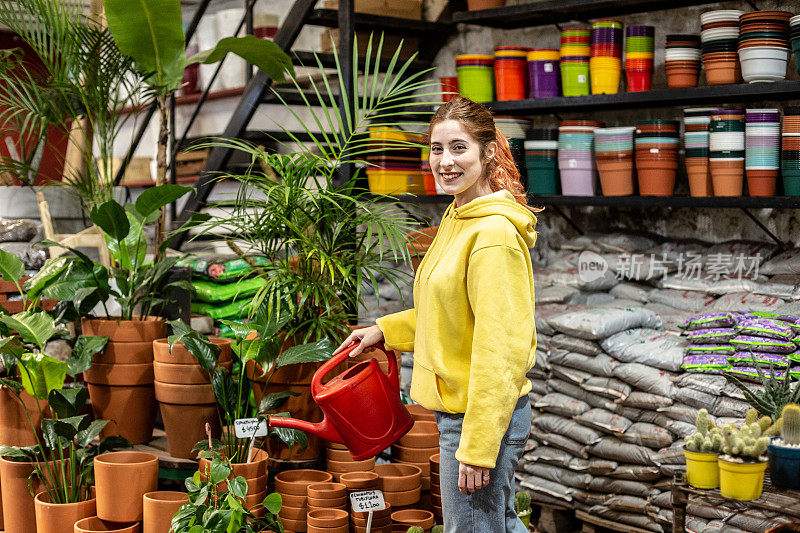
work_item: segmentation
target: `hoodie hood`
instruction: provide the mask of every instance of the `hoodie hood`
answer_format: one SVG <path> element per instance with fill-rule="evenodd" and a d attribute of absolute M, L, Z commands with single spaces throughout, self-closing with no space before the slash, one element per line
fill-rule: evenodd
<path fill-rule="evenodd" d="M 518 203 L 513 195 L 508 190 L 501 190 L 475 199 L 460 207 L 455 207 L 455 201 L 448 210 L 454 219 L 478 218 L 493 215 L 501 215 L 506 217 L 515 227 L 524 240 L 528 248 L 533 248 L 536 241 L 535 227 L 537 220 L 532 212 Z"/>

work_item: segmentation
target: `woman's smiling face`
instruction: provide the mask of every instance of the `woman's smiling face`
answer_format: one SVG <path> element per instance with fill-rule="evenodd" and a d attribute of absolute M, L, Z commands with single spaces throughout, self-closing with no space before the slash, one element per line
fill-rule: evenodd
<path fill-rule="evenodd" d="M 458 207 L 476 198 L 492 192 L 485 176 L 485 163 L 495 155 L 496 143 L 490 143 L 486 150 L 485 159 L 481 158 L 480 143 L 464 129 L 460 121 L 449 119 L 435 124 L 431 130 L 429 163 L 436 182 L 446 194 L 455 195 Z"/>

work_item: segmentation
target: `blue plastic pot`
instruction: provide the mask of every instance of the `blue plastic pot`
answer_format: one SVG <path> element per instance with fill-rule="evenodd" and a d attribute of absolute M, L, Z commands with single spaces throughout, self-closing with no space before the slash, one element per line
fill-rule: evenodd
<path fill-rule="evenodd" d="M 772 439 L 772 443 L 768 447 L 770 475 L 772 483 L 777 488 L 785 489 L 800 490 L 800 448 L 790 448 L 774 445 L 776 437 Z"/>

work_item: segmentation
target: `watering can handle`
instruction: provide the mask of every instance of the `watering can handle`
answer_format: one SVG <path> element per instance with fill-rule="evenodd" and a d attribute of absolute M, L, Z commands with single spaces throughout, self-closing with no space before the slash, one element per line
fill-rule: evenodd
<path fill-rule="evenodd" d="M 314 395 L 323 389 L 322 380 L 332 369 L 349 358 L 350 354 L 360 343 L 359 341 L 348 347 L 325 363 L 315 374 L 313 378 L 311 388 Z M 373 345 L 387 357 L 389 366 L 389 372 L 387 375 L 392 386 L 397 389 L 399 395 L 399 383 L 397 363 L 396 358 L 385 349 L 383 342 Z"/>

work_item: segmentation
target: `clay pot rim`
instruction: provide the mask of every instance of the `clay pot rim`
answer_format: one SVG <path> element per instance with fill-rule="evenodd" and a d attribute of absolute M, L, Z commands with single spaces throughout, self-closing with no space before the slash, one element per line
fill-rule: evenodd
<path fill-rule="evenodd" d="M 323 509 L 308 511 L 307 516 L 307 521 L 308 525 L 312 525 L 320 527 L 336 527 L 347 524 L 349 517 L 349 513 L 341 509 L 331 508 L 329 509 Z"/>
<path fill-rule="evenodd" d="M 395 511 L 391 515 L 392 521 L 400 523 L 404 525 L 420 525 L 424 529 L 428 529 L 434 525 L 434 516 L 432 512 L 419 509 L 407 509 Z"/>
<path fill-rule="evenodd" d="M 143 494 L 143 498 L 145 501 L 158 502 L 175 502 L 184 500 L 188 501 L 188 495 L 189 494 L 177 491 L 154 491 Z"/>
<path fill-rule="evenodd" d="M 134 531 L 138 522 L 116 522 L 104 521 L 96 516 L 80 519 L 74 525 L 75 530 L 83 532 L 114 533 L 123 533 L 127 531 Z M 89 526 L 90 523 L 94 523 L 96 520 L 104 524 L 113 524 L 121 526 L 117 529 L 96 529 L 97 526 Z M 93 527 L 90 530 L 89 527 Z"/>
<path fill-rule="evenodd" d="M 64 504 L 60 503 L 53 503 L 49 501 L 49 495 L 47 491 L 43 490 L 35 495 L 34 501 L 40 505 L 49 506 L 72 506 L 94 502 L 96 503 L 96 497 L 91 497 L 90 499 L 79 502 L 68 503 Z"/>
<path fill-rule="evenodd" d="M 372 481 L 380 478 L 379 474 L 374 471 L 355 471 L 351 472 L 343 473 L 341 477 L 347 476 L 349 481 L 357 482 L 360 481 Z M 354 477 L 356 479 L 349 479 Z"/>
<path fill-rule="evenodd" d="M 119 451 L 117 452 L 108 452 L 95 457 L 94 462 L 109 466 L 114 466 L 124 468 L 138 468 L 142 465 L 154 463 L 158 463 L 159 459 L 156 455 L 148 452 L 134 451 Z M 123 457 L 134 457 L 138 457 L 142 460 L 132 461 L 124 461 Z M 119 457 L 120 461 L 115 460 Z"/>
<path fill-rule="evenodd" d="M 332 499 L 347 495 L 347 488 L 345 484 L 338 482 L 321 482 L 319 483 L 313 483 L 307 486 L 307 493 L 308 497 L 320 499 Z M 334 494 L 336 496 L 330 496 L 330 494 Z"/>
<path fill-rule="evenodd" d="M 356 471 L 365 471 L 359 467 L 366 466 L 370 463 L 374 464 L 374 458 L 367 459 L 358 461 L 346 461 L 338 460 L 328 458 L 326 459 L 329 468 L 332 466 L 342 468 L 346 470 L 336 470 L 340 472 L 344 472 L 355 471 L 347 468 L 360 468 Z"/>
<path fill-rule="evenodd" d="M 308 507 L 336 507 L 340 505 L 344 505 L 348 501 L 348 497 L 346 493 L 340 496 L 329 498 L 323 498 L 308 496 L 306 498 L 307 502 L 306 503 Z"/>

